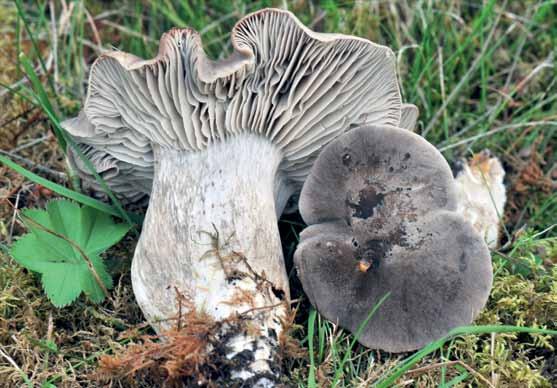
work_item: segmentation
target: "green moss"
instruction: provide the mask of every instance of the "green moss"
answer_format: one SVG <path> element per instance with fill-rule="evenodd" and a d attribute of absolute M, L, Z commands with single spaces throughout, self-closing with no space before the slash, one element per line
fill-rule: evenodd
<path fill-rule="evenodd" d="M 501 324 L 553 329 L 557 329 L 557 266 L 545 267 L 537 264 L 537 253 L 542 246 L 550 255 L 554 255 L 557 238 L 530 241 L 526 249 L 517 249 L 512 256 L 508 256 L 504 259 L 500 256 L 494 256 L 494 270 L 496 274 L 490 298 L 486 307 L 477 320 L 476 324 Z M 552 336 L 536 334 L 498 334 L 491 336 L 470 336 L 456 340 L 452 348 L 453 358 L 462 360 L 489 379 L 495 378 L 501 385 L 541 387 L 552 387 L 551 374 L 556 375 L 556 370 L 541 374 L 557 345 L 557 340 Z M 510 265 L 510 261 L 527 265 L 530 270 L 528 275 L 515 272 L 518 267 Z"/>

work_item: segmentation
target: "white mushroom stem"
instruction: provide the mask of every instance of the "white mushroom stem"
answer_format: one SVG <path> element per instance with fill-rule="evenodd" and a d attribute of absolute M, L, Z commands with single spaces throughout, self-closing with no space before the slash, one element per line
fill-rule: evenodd
<path fill-rule="evenodd" d="M 134 293 L 146 317 L 158 328 L 167 327 L 173 323 L 155 321 L 176 316 L 176 290 L 191 297 L 197 310 L 205 312 L 218 321 L 239 316 L 248 320 L 249 331 L 231 332 L 238 325 L 226 325 L 222 336 L 229 360 L 239 356 L 238 367 L 232 371 L 231 377 L 262 384 L 276 376 L 273 364 L 282 327 L 281 320 L 286 313 L 289 294 L 288 281 L 283 259 L 275 206 L 277 202 L 283 203 L 287 191 L 278 171 L 282 156 L 279 149 L 268 140 L 254 134 L 244 134 L 208 145 L 206 150 L 198 152 L 177 151 L 155 147 L 155 174 L 150 202 L 140 239 L 134 257 L 131 270 Z"/>

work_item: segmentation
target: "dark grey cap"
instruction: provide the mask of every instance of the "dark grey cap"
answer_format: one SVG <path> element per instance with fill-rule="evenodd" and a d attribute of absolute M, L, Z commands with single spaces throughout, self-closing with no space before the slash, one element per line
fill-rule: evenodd
<path fill-rule="evenodd" d="M 310 226 L 301 233 L 301 241 L 295 254 L 295 263 L 305 292 L 322 315 L 352 332 L 356 331 L 377 302 L 386 294 L 390 295 L 366 327 L 359 339 L 363 345 L 393 352 L 410 351 L 421 347 L 445 334 L 454 327 L 470 323 L 486 302 L 491 287 L 492 271 L 489 252 L 483 240 L 463 218 L 456 214 L 456 196 L 450 168 L 439 152 L 422 138 L 406 130 L 389 127 L 364 127 L 350 131 L 328 145 L 321 154 L 313 167 L 301 193 L 300 212 Z"/>

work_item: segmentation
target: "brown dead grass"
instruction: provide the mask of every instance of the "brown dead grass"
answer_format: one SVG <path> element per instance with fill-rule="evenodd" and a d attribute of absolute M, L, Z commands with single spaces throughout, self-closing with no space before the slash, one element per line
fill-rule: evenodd
<path fill-rule="evenodd" d="M 173 327 L 156 335 L 143 335 L 113 355 L 102 355 L 99 360 L 99 369 L 91 377 L 96 381 L 107 383 L 129 384 L 133 386 L 139 383 L 155 386 L 176 387 L 189 386 L 222 386 L 223 379 L 228 375 L 227 370 L 234 366 L 234 361 L 228 361 L 224 356 L 227 351 L 223 346 L 219 335 L 224 330 L 228 332 L 251 332 L 250 322 L 240 315 L 223 321 L 215 322 L 211 317 L 204 313 L 197 312 L 191 299 L 177 292 L 180 313 Z M 279 338 L 281 364 L 306 357 L 307 353 L 300 347 L 299 342 L 293 335 L 299 327 L 294 323 L 296 311 L 292 309 L 283 322 L 283 330 Z M 130 333 L 134 336 L 138 333 L 134 328 Z M 120 339 L 125 339 L 128 333 L 123 333 Z M 215 385 L 218 380 L 220 385 Z"/>
<path fill-rule="evenodd" d="M 527 209 L 528 204 L 534 196 L 542 194 L 548 195 L 557 192 L 557 179 L 554 175 L 557 168 L 546 161 L 552 159 L 555 154 L 556 150 L 551 142 L 544 143 L 544 137 L 540 137 L 530 146 L 523 149 L 515 156 L 510 159 L 510 167 L 512 168 L 509 174 L 510 187 L 508 189 L 508 199 L 506 209 L 506 219 L 507 225 L 518 229 L 524 220 L 524 213 Z M 547 144 L 542 147 L 541 144 Z"/>
<path fill-rule="evenodd" d="M 136 343 L 130 343 L 123 352 L 115 355 L 102 355 L 99 360 L 99 369 L 93 377 L 96 381 L 113 382 L 126 382 L 132 384 L 138 380 L 161 386 L 176 387 L 181 386 L 187 381 L 197 385 L 206 385 L 210 383 L 210 376 L 218 371 L 216 366 L 212 363 L 209 351 L 216 346 L 216 335 L 221 325 L 213 321 L 208 315 L 196 312 L 191 302 L 185 299 L 181 299 L 187 302 L 185 308 L 189 311 L 182 315 L 175 326 L 159 335 L 142 335 Z"/>
<path fill-rule="evenodd" d="M 74 305 L 61 309 L 54 308 L 44 295 L 37 277 L 17 265 L 7 255 L 0 253 L 0 348 L 12 362 L 7 361 L 6 357 L 0 357 L 0 387 L 17 387 L 24 386 L 24 375 L 35 383 L 53 382 L 59 387 L 99 387 L 98 382 L 93 382 L 87 377 L 96 371 L 96 359 L 108 352 L 117 352 L 123 347 L 122 343 L 144 334 L 148 330 L 138 325 L 142 322 L 143 318 L 134 299 L 128 274 L 117 276 L 117 284 L 112 293 L 112 298 L 101 305 L 91 305 L 82 298 Z M 126 340 L 119 339 L 121 333 L 130 329 L 130 337 Z M 125 243 L 117 249 L 125 249 Z"/>

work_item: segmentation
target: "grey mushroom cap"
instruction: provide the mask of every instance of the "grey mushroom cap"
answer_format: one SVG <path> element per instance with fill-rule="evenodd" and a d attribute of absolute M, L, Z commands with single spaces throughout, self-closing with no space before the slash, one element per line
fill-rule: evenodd
<path fill-rule="evenodd" d="M 419 115 L 419 110 L 415 105 L 407 103 L 403 103 L 401 107 L 401 118 L 399 123 L 397 127 L 406 129 L 415 132 Z M 295 193 L 290 199 L 286 205 L 286 206 L 283 212 L 287 214 L 296 212 L 298 209 L 299 193 Z"/>
<path fill-rule="evenodd" d="M 472 227 L 456 211 L 456 195 L 450 168 L 439 152 L 422 138 L 404 129 L 385 127 L 364 127 L 350 131 L 329 144 L 319 156 L 301 192 L 300 211 L 309 227 L 302 232 L 294 260 L 303 287 L 311 302 L 323 316 L 352 332 L 356 331 L 382 297 L 389 295 L 360 335 L 359 340 L 364 346 L 395 352 L 415 350 L 448 333 L 452 328 L 472 322 L 487 301 L 492 282 L 491 259 L 486 245 Z"/>
<path fill-rule="evenodd" d="M 191 29 L 174 29 L 162 36 L 158 55 L 154 59 L 145 60 L 123 52 L 111 52 L 100 57 L 91 68 L 87 98 L 79 118 L 64 123 L 64 127 L 81 143 L 91 145 L 123 162 L 144 168 L 153 167 L 152 147 L 189 152 L 203 151 L 216 142 L 226 142 L 228 138 L 246 133 L 254 134 L 265 138 L 279 149 L 283 156 L 278 173 L 282 185 L 291 189 L 277 188 L 276 192 L 286 195 L 299 190 L 321 148 L 348 129 L 361 124 L 398 125 L 401 115 L 401 103 L 395 68 L 395 58 L 390 49 L 360 38 L 336 34 L 316 33 L 303 26 L 293 14 L 283 10 L 267 9 L 246 16 L 237 23 L 230 36 L 234 51 L 229 58 L 219 61 L 209 60 L 203 51 L 199 34 Z"/>

